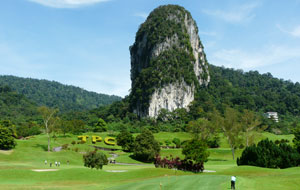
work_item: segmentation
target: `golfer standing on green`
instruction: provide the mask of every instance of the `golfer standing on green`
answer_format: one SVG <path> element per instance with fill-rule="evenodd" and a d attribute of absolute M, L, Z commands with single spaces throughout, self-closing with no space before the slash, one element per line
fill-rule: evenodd
<path fill-rule="evenodd" d="M 235 190 L 235 188 L 236 176 L 232 176 L 231 179 L 231 190 Z"/>

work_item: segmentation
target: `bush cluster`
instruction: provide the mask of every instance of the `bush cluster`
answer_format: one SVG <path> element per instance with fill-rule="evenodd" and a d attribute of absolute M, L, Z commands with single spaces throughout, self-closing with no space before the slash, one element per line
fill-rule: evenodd
<path fill-rule="evenodd" d="M 158 141 L 155 140 L 153 135 L 151 131 L 147 130 L 144 130 L 143 132 L 136 137 L 133 148 L 133 156 L 137 159 L 143 161 L 150 162 L 154 160 L 155 155 L 159 154 L 160 150 L 160 146 Z"/>
<path fill-rule="evenodd" d="M 276 145 L 283 143 L 289 143 L 289 141 L 290 140 L 286 139 L 277 140 L 279 139 L 275 140 L 275 144 L 278 144 Z"/>
<path fill-rule="evenodd" d="M 16 143 L 11 130 L 9 128 L 5 127 L 4 127 L 0 125 L 0 150 L 8 150 L 13 149 L 16 145 Z"/>
<path fill-rule="evenodd" d="M 295 167 L 300 165 L 300 155 L 297 151 L 296 149 L 285 143 L 280 143 L 282 144 L 277 145 L 272 141 L 271 141 L 267 139 L 261 141 L 256 145 L 252 145 L 246 148 L 243 152 L 241 157 L 237 159 L 237 164 L 240 165 L 249 165 L 270 168 L 282 168 Z"/>
<path fill-rule="evenodd" d="M 219 148 L 220 146 L 220 137 L 216 136 L 212 137 L 214 138 L 208 140 L 207 143 L 208 147 L 211 148 Z"/>
<path fill-rule="evenodd" d="M 87 152 L 84 156 L 83 154 L 84 166 L 86 167 L 90 167 L 91 169 L 95 168 L 98 169 L 102 169 L 103 165 L 107 165 L 108 164 L 108 160 L 105 154 L 101 152 L 97 152 L 97 150 L 89 152 Z"/>
<path fill-rule="evenodd" d="M 161 168 L 176 169 L 184 171 L 189 171 L 197 173 L 202 172 L 203 172 L 204 168 L 204 164 L 202 163 L 193 163 L 192 161 L 184 159 L 185 160 L 181 160 L 179 157 L 173 158 L 171 155 L 169 160 L 168 157 L 163 158 L 163 160 L 158 154 L 155 158 L 154 164 L 156 168 Z"/>
<path fill-rule="evenodd" d="M 122 146 L 122 149 L 126 152 L 132 152 L 134 145 L 134 138 L 131 133 L 128 133 L 130 132 L 123 130 L 125 131 L 120 131 L 122 132 L 118 134 L 116 139 L 117 141 L 117 145 Z"/>

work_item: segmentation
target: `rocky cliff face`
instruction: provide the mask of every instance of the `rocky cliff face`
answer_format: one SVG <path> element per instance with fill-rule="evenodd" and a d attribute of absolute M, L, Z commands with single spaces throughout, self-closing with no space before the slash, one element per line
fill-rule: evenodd
<path fill-rule="evenodd" d="M 142 117 L 148 116 L 152 117 L 156 117 L 161 109 L 165 109 L 172 111 L 178 108 L 187 108 L 190 103 L 194 100 L 194 95 L 197 88 L 201 85 L 207 85 L 210 79 L 208 69 L 208 65 L 198 33 L 198 29 L 196 24 L 189 12 L 182 7 L 174 5 L 168 5 L 156 8 L 148 17 L 146 21 L 140 27 L 136 35 L 135 43 L 130 47 L 131 59 L 131 75 L 132 85 L 130 97 L 130 102 L 132 110 Z"/>

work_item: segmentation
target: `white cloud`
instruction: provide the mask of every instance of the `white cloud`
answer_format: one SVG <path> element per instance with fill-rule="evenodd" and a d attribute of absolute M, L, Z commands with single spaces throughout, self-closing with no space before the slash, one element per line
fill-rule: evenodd
<path fill-rule="evenodd" d="M 210 56 L 210 63 L 216 65 L 228 67 L 233 68 L 248 70 L 255 69 L 266 66 L 278 64 L 283 64 L 296 59 L 300 60 L 300 47 L 296 47 L 280 46 L 270 46 L 262 50 L 253 52 L 244 51 L 237 49 L 225 49 L 212 53 L 212 56 Z"/>
<path fill-rule="evenodd" d="M 280 24 L 276 25 L 278 29 L 285 33 L 287 33 L 292 36 L 296 37 L 300 37 L 300 25 L 294 27 L 293 29 L 289 30 L 285 28 L 284 28 L 280 25 L 278 25 Z"/>
<path fill-rule="evenodd" d="M 226 10 L 202 10 L 202 12 L 206 14 L 228 22 L 234 23 L 238 23 L 252 20 L 255 16 L 254 12 L 253 14 L 254 9 L 258 7 L 260 5 L 257 3 L 252 3 L 250 4 L 246 4 L 239 6 L 234 7 L 230 10 L 224 11 Z"/>
<path fill-rule="evenodd" d="M 54 8 L 77 8 L 83 6 L 89 5 L 97 3 L 109 1 L 110 0 L 27 0 L 33 2 L 40 4 L 44 6 L 46 6 Z"/>
<path fill-rule="evenodd" d="M 142 12 L 137 12 L 139 13 L 135 13 L 134 16 L 139 17 L 145 19 L 148 17 L 148 13 Z"/>

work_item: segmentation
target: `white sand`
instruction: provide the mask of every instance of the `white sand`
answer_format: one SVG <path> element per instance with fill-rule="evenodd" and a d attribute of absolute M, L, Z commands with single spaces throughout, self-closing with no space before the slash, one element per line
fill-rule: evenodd
<path fill-rule="evenodd" d="M 58 171 L 58 169 L 34 169 L 31 171 L 39 172 L 43 172 L 54 171 Z"/>
<path fill-rule="evenodd" d="M 215 173 L 217 171 L 209 170 L 205 170 L 202 172 L 209 173 Z"/>
<path fill-rule="evenodd" d="M 104 170 L 107 172 L 127 172 L 127 170 Z"/>
<path fill-rule="evenodd" d="M 13 150 L 0 150 L 0 154 L 11 155 L 9 154 L 13 153 Z"/>

